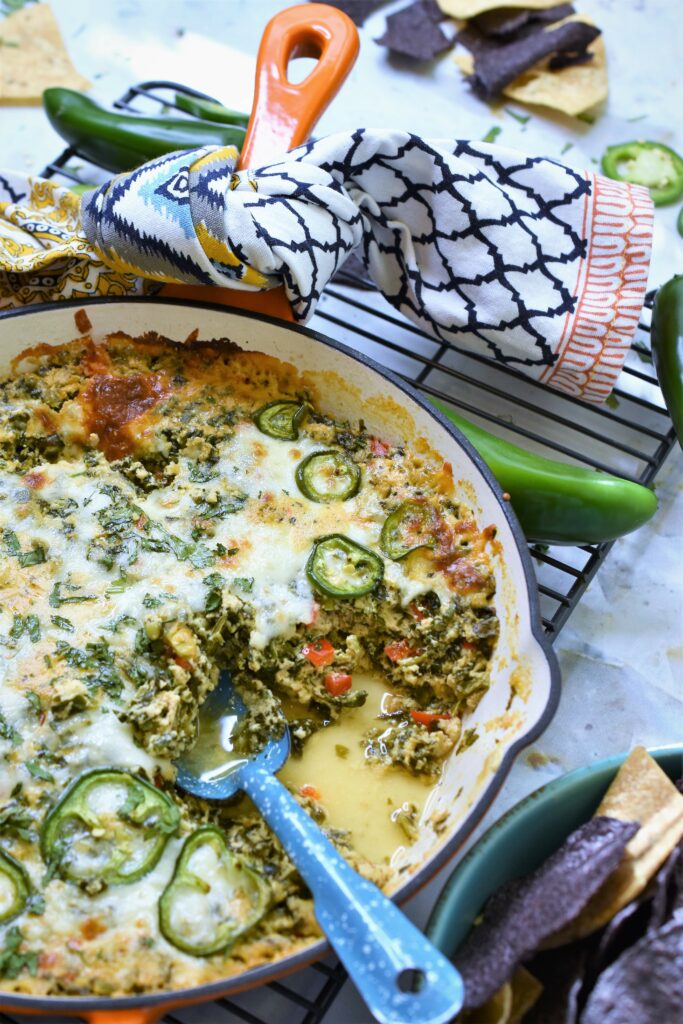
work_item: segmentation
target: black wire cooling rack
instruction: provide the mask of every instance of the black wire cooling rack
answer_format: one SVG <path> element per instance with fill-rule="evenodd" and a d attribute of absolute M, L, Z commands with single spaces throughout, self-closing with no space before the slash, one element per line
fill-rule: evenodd
<path fill-rule="evenodd" d="M 556 392 L 465 348 L 436 341 L 396 313 L 376 290 L 352 256 L 325 291 L 311 325 L 319 331 L 365 353 L 408 380 L 428 395 L 442 400 L 492 432 L 545 456 L 600 469 L 651 486 L 676 440 L 652 366 L 649 341 L 649 321 L 653 295 L 648 296 L 645 316 L 618 383 L 606 405 L 589 408 L 577 399 Z M 276 982 L 204 1007 L 165 1016 L 165 1024 L 191 1024 L 199 1019 L 210 1024 L 320 1024 L 348 977 L 341 965 L 332 957 L 288 977 L 286 983 Z M 529 545 L 536 571 L 543 624 L 552 640 L 557 636 L 607 556 L 612 543 L 566 546 Z M 214 98 L 172 82 L 152 81 L 133 86 L 113 106 L 138 113 L 160 113 L 160 109 L 180 112 L 174 100 L 177 92 L 209 99 Z M 75 147 L 67 148 L 43 170 L 43 176 L 60 178 L 68 184 L 105 181 L 107 174 L 84 159 Z M 14 1024 L 13 1017 L 0 1014 L 0 1022 Z"/>

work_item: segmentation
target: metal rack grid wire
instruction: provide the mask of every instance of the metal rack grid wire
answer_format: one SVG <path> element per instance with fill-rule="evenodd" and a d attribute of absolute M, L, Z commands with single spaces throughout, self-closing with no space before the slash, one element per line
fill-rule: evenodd
<path fill-rule="evenodd" d="M 437 341 L 406 320 L 384 301 L 352 256 L 325 291 L 310 326 L 372 357 L 432 397 L 438 398 L 493 433 L 547 457 L 603 470 L 651 486 L 676 440 L 653 369 L 649 343 L 649 323 L 653 294 L 648 295 L 644 317 L 617 386 L 605 406 L 588 407 L 574 397 L 548 391 L 544 386 L 465 347 Z M 214 1003 L 209 1018 L 206 1007 L 166 1015 L 165 1024 L 194 1024 L 198 1013 L 212 1024 L 267 1024 L 278 1019 L 291 1024 L 319 1024 L 347 980 L 343 967 L 331 957 L 281 981 Z M 530 544 L 530 552 L 535 566 L 543 624 L 552 641 L 557 637 L 607 556 L 612 543 L 560 547 Z M 171 82 L 153 81 L 131 87 L 114 105 L 117 109 L 151 114 L 169 110 L 182 114 L 175 101 L 176 91 L 208 99 L 214 98 Z M 44 168 L 43 175 L 69 184 L 106 180 L 106 173 L 92 165 L 72 146 Z M 1 1024 L 14 1024 L 13 1017 L 0 1014 Z"/>

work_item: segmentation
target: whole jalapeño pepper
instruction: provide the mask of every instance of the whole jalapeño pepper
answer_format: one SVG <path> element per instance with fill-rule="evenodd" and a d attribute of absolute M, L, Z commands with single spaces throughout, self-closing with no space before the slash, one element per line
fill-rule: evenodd
<path fill-rule="evenodd" d="M 529 540 L 553 544 L 573 544 L 596 543 L 613 540 L 640 527 L 653 516 L 657 508 L 657 501 L 653 492 L 642 485 L 592 469 L 587 469 L 536 455 L 497 437 L 465 420 L 442 402 L 432 398 L 433 404 L 464 434 L 478 452 L 510 499 L 523 531 Z"/>
<path fill-rule="evenodd" d="M 651 341 L 653 359 L 659 382 L 679 443 L 683 448 L 683 275 L 676 275 L 659 289 L 655 298 L 652 322 Z"/>
<path fill-rule="evenodd" d="M 245 135 L 244 127 L 182 117 L 148 117 L 104 109 L 87 97 L 75 91 L 62 88 L 49 88 L 43 94 L 43 104 L 49 120 L 55 131 L 84 157 L 110 171 L 119 172 L 133 169 L 156 157 L 176 151 L 193 150 L 206 145 L 226 146 L 231 145 L 241 148 Z"/>

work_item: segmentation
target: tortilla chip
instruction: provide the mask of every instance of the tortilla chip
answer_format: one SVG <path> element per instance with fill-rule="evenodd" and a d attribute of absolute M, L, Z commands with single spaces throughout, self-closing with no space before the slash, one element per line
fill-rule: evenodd
<path fill-rule="evenodd" d="M 506 1024 L 521 1024 L 529 1010 L 535 1005 L 542 993 L 543 987 L 540 981 L 524 967 L 520 967 L 513 976 L 510 983 L 512 991 L 512 1004 Z"/>
<path fill-rule="evenodd" d="M 456 1018 L 457 1024 L 508 1024 L 513 1005 L 512 983 L 508 982 L 504 985 L 483 1005 L 473 1010 L 464 1011 Z"/>
<path fill-rule="evenodd" d="M 575 920 L 551 936 L 544 945 L 552 947 L 576 940 L 592 933 L 612 919 L 616 913 L 637 897 L 644 889 L 683 837 L 683 796 L 643 747 L 637 747 L 629 756 L 611 784 L 595 814 L 623 821 L 638 821 L 642 826 L 628 843 L 621 863 L 590 900 Z"/>
<path fill-rule="evenodd" d="M 473 90 L 485 100 L 495 99 L 506 88 L 530 70 L 549 60 L 549 68 L 554 69 L 556 56 L 569 56 L 572 64 L 577 57 L 585 55 L 589 61 L 593 59 L 586 53 L 587 47 L 601 34 L 599 29 L 583 20 L 570 17 L 542 29 L 531 29 L 509 39 L 494 39 L 485 35 L 471 25 L 457 35 L 457 41 L 466 47 L 474 56 L 474 69 L 471 81 Z"/>
<path fill-rule="evenodd" d="M 640 746 L 635 748 L 624 762 L 595 812 L 595 816 L 607 816 L 629 821 L 636 820 L 642 824 L 669 804 L 683 806 L 683 798 L 675 785 L 644 748 Z"/>
<path fill-rule="evenodd" d="M 521 9 L 499 8 L 480 15 L 471 20 L 471 24 L 486 36 L 502 39 L 516 37 L 524 30 L 540 23 L 556 21 L 576 13 L 571 3 L 560 3 L 558 6 L 544 9 L 531 10 L 527 8 Z"/>
<path fill-rule="evenodd" d="M 683 921 L 674 919 L 664 927 L 645 937 L 623 953 L 598 979 L 581 1015 L 582 1024 L 644 1024 L 649 1021 L 670 1024 L 681 1019 L 681 1008 L 683 1004 Z"/>
<path fill-rule="evenodd" d="M 603 38 L 601 34 L 588 46 L 587 51 L 593 57 L 588 63 L 571 65 L 555 71 L 550 71 L 545 60 L 541 62 L 522 74 L 503 89 L 503 95 L 522 103 L 543 106 L 560 111 L 571 116 L 576 116 L 598 105 L 607 97 L 608 89 L 606 52 Z M 474 73 L 474 59 L 470 53 L 456 53 L 453 59 L 463 73 L 469 77 Z M 590 19 L 580 18 L 588 23 Z"/>
<path fill-rule="evenodd" d="M 540 995 L 528 1012 L 524 1019 L 524 1024 L 577 1024 L 581 996 L 586 980 L 586 976 L 591 955 L 593 940 L 589 939 L 586 943 L 568 945 L 560 949 L 538 953 L 528 965 L 533 977 L 537 979 L 542 987 Z"/>
<path fill-rule="evenodd" d="M 418 0 L 410 5 L 387 17 L 384 35 L 374 40 L 377 44 L 387 47 L 391 52 L 400 54 L 416 60 L 431 60 L 453 46 L 453 40 L 442 31 L 441 24 L 443 18 L 435 0 Z"/>
<path fill-rule="evenodd" d="M 592 55 L 592 59 L 586 63 L 574 64 L 552 71 L 543 62 L 525 72 L 503 90 L 506 96 L 522 103 L 547 107 L 560 111 L 570 116 L 576 116 L 595 107 L 607 98 L 608 92 L 607 58 L 603 36 L 599 35 L 587 48 L 587 53 Z"/>
<path fill-rule="evenodd" d="M 52 87 L 62 87 L 83 90 L 90 88 L 90 83 L 77 72 L 70 60 L 57 24 L 51 9 L 47 4 L 30 4 L 0 20 L 0 104 L 41 104 L 43 90 Z"/>
<path fill-rule="evenodd" d="M 357 26 L 362 26 L 367 18 L 382 6 L 388 2 L 388 0 L 325 0 L 326 3 L 342 11 L 350 17 Z M 311 2 L 320 2 L 320 0 L 311 0 Z"/>
<path fill-rule="evenodd" d="M 594 817 L 570 834 L 561 847 L 530 874 L 506 883 L 491 896 L 484 908 L 482 921 L 473 930 L 453 959 L 465 984 L 464 1008 L 482 1006 L 509 980 L 516 968 L 550 936 L 565 925 L 575 921 L 592 896 L 599 891 L 622 861 L 629 842 L 637 831 L 637 824 L 604 817 Z"/>
<path fill-rule="evenodd" d="M 466 20 L 488 11 L 503 7 L 510 8 L 545 9 L 557 6 L 565 0 L 436 0 L 444 14 L 454 18 Z"/>

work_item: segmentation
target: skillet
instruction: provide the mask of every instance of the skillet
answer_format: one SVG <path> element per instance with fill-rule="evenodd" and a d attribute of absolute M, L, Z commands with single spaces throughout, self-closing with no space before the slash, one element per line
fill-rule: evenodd
<path fill-rule="evenodd" d="M 363 419 L 373 433 L 394 441 L 424 438 L 452 464 L 459 493 L 483 525 L 496 525 L 499 554 L 495 556 L 496 604 L 501 632 L 493 663 L 491 688 L 465 725 L 478 731 L 479 740 L 456 757 L 450 757 L 414 845 L 404 852 L 393 896 L 402 902 L 428 881 L 455 854 L 495 798 L 519 750 L 536 739 L 548 725 L 559 700 L 559 676 L 556 661 L 541 626 L 533 570 L 522 531 L 493 477 L 467 440 L 414 389 L 366 357 L 294 323 L 282 289 L 258 294 L 166 285 L 162 299 L 99 299 L 81 303 L 65 302 L 0 314 L 0 372 L 26 347 L 44 342 L 61 345 L 75 337 L 74 312 L 86 307 L 95 341 L 118 329 L 134 336 L 153 331 L 180 342 L 198 329 L 201 340 L 226 338 L 249 351 L 262 351 L 293 364 L 302 373 L 310 374 L 322 411 L 351 420 Z M 341 11 L 320 5 L 307 4 L 281 12 L 267 27 L 259 54 L 255 108 L 242 157 L 243 164 L 266 161 L 275 143 L 280 151 L 302 142 L 353 63 L 359 43 L 355 27 Z M 306 950 L 218 982 L 179 991 L 132 997 L 40 997 L 0 994 L 0 1009 L 27 1014 L 77 1015 L 92 1024 L 152 1024 L 172 1008 L 213 999 L 270 981 L 327 954 L 329 946 L 321 939 Z M 318 64 L 305 81 L 295 86 L 287 81 L 287 61 L 293 56 L 318 56 Z"/>

